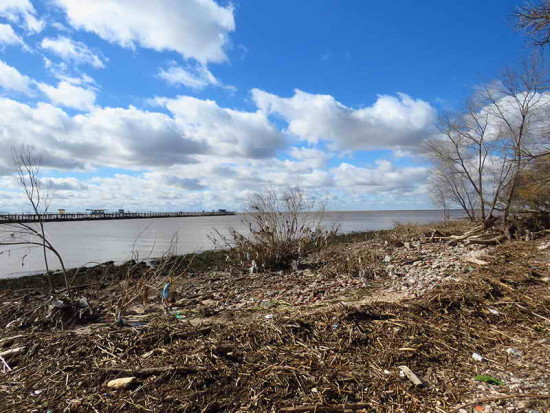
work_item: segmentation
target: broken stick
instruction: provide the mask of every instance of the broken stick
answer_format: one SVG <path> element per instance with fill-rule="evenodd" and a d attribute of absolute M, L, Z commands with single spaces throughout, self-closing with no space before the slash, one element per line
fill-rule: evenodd
<path fill-rule="evenodd" d="M 423 381 L 411 370 L 406 366 L 397 366 L 413 384 L 417 387 L 424 387 L 425 385 Z"/>

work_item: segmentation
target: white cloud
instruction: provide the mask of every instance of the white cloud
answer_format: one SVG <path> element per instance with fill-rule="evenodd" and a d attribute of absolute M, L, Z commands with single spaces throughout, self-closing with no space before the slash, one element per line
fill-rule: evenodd
<path fill-rule="evenodd" d="M 62 81 L 58 83 L 57 87 L 42 83 L 38 83 L 38 88 L 55 104 L 62 106 L 84 111 L 88 111 L 94 108 L 96 96 L 95 92 L 92 90 L 73 85 L 67 81 Z"/>
<path fill-rule="evenodd" d="M 184 136 L 177 124 L 170 116 L 160 113 L 142 111 L 132 107 L 126 108 L 95 108 L 89 113 L 71 116 L 61 109 L 45 103 L 38 103 L 35 107 L 9 99 L 0 98 L 0 146 L 5 148 L 23 144 L 34 146 L 42 156 L 44 165 L 49 167 L 71 169 L 94 167 L 141 168 L 196 162 L 192 155 L 206 152 L 208 148 L 206 144 Z M 8 165 L 10 152 L 4 150 L 0 155 L 0 164 Z"/>
<path fill-rule="evenodd" d="M 40 32 L 44 27 L 44 22 L 35 17 L 36 12 L 30 0 L 0 0 L 0 16 L 5 18 L 12 22 L 24 25 L 29 32 Z"/>
<path fill-rule="evenodd" d="M 77 64 L 88 64 L 95 68 L 104 68 L 105 66 L 102 59 L 91 51 L 85 43 L 75 41 L 67 37 L 60 37 L 54 38 L 44 38 L 41 43 L 41 47 L 49 51 L 58 56 L 62 59 Z"/>
<path fill-rule="evenodd" d="M 226 61 L 225 48 L 228 42 L 228 36 L 235 28 L 233 9 L 231 5 L 224 7 L 212 0 L 104 0 L 100 1 L 78 0 L 54 0 L 65 10 L 69 22 L 73 27 L 93 32 L 107 41 L 126 47 L 133 48 L 137 45 L 159 51 L 174 51 L 179 53 L 185 58 L 193 58 L 202 63 Z"/>
<path fill-rule="evenodd" d="M 240 156 L 248 158 L 264 158 L 274 156 L 277 150 L 285 147 L 285 137 L 272 125 L 264 114 L 260 112 L 245 112 L 219 107 L 215 101 L 209 100 L 203 100 L 186 96 L 180 96 L 174 99 L 157 98 L 155 103 L 163 105 L 173 114 L 176 121 L 181 128 L 184 134 L 207 142 L 226 156 Z"/>
<path fill-rule="evenodd" d="M 407 191 L 412 191 L 417 185 L 425 183 L 429 173 L 429 167 L 410 167 L 396 168 L 390 161 L 384 160 L 378 160 L 375 167 L 368 168 L 355 166 L 348 163 L 342 163 L 337 167 L 332 169 L 336 182 L 343 187 L 362 187 L 364 191 L 370 191 L 377 193 L 388 193 L 394 191 L 403 194 Z"/>
<path fill-rule="evenodd" d="M 320 168 L 324 167 L 327 163 L 329 159 L 329 153 L 315 149 L 311 148 L 297 147 L 292 147 L 290 151 L 291 156 L 296 159 L 301 161 L 315 168 Z"/>
<path fill-rule="evenodd" d="M 195 65 L 187 65 L 186 68 L 174 65 L 166 69 L 161 69 L 159 72 L 159 77 L 163 79 L 169 84 L 177 86 L 182 85 L 194 89 L 202 89 L 208 86 L 219 86 L 220 82 L 215 77 L 208 69 L 205 65 L 198 63 Z"/>
<path fill-rule="evenodd" d="M 76 178 L 72 177 L 58 178 L 53 178 L 45 178 L 41 180 L 42 184 L 49 189 L 56 191 L 80 191 L 88 189 L 88 186 L 81 182 Z"/>
<path fill-rule="evenodd" d="M 30 78 L 22 74 L 15 68 L 11 66 L 0 60 L 0 87 L 6 90 L 19 92 L 28 95 L 32 95 L 33 93 L 31 89 L 32 81 Z"/>
<path fill-rule="evenodd" d="M 24 45 L 22 38 L 17 34 L 9 24 L 0 24 L 0 45 Z"/>
<path fill-rule="evenodd" d="M 294 96 L 289 98 L 283 98 L 254 88 L 252 92 L 253 99 L 260 109 L 266 113 L 280 115 L 288 124 L 288 131 L 302 139 L 314 143 L 325 140 L 332 142 L 333 146 L 339 149 L 392 149 L 412 147 L 419 144 L 426 135 L 435 118 L 435 111 L 427 102 L 401 94 L 396 97 L 381 94 L 372 106 L 356 109 L 346 107 L 329 95 L 310 94 L 296 89 Z"/>

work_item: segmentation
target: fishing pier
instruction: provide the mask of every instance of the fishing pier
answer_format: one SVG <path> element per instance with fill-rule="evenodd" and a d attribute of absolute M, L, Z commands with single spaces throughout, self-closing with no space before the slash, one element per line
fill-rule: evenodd
<path fill-rule="evenodd" d="M 216 216 L 235 215 L 234 212 L 223 210 L 208 212 L 116 212 L 112 213 L 106 212 L 96 212 L 101 210 L 92 210 L 92 213 L 56 213 L 34 214 L 4 214 L 0 213 L 0 224 L 4 224 L 42 222 L 84 221 L 107 220 L 136 219 L 166 218 L 201 217 Z"/>

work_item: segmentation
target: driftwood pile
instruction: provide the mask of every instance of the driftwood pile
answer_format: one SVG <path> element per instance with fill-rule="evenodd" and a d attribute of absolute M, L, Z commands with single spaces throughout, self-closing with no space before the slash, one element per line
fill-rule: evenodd
<path fill-rule="evenodd" d="M 492 249 L 490 259 L 461 278 L 431 290 L 417 298 L 392 302 L 377 299 L 384 290 L 380 261 L 375 264 L 378 283 L 369 294 L 363 286 L 356 292 L 345 290 L 354 300 L 334 299 L 273 307 L 224 305 L 244 293 L 228 290 L 224 296 L 201 297 L 202 301 L 218 301 L 215 312 L 194 314 L 189 311 L 197 305 L 196 291 L 214 291 L 227 283 L 217 275 L 195 276 L 180 288 L 191 292 L 178 299 L 190 309 L 167 314 L 162 310 L 144 315 L 128 327 L 117 327 L 104 310 L 102 322 L 62 330 L 30 322 L 0 330 L 0 411 L 134 412 L 246 412 L 448 412 L 480 406 L 491 407 L 493 413 L 522 402 L 534 409 L 548 409 L 548 364 L 550 309 L 548 293 L 548 250 L 538 250 L 539 243 L 511 242 Z M 244 274 L 234 277 L 236 288 L 256 290 L 257 295 L 268 296 L 276 287 L 266 274 Z M 1 328 L 6 326 L 5 314 L 29 319 L 20 296 L 8 289 L 0 292 Z M 499 386 L 476 382 L 477 375 L 493 376 L 505 383 Z M 271 275 L 290 287 L 296 274 Z M 322 261 L 310 271 L 331 274 Z M 98 292 L 82 291 L 93 303 Z M 350 277 L 362 277 L 350 266 Z M 106 288 L 103 293 L 116 294 L 116 288 Z M 481 362 L 471 357 L 473 353 L 482 355 Z M 375 245 L 387 243 L 380 238 Z M 268 284 L 262 291 L 260 281 Z"/>

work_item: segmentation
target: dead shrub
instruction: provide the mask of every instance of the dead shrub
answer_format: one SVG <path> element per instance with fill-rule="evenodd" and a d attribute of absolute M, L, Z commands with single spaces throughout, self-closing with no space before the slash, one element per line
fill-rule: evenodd
<path fill-rule="evenodd" d="M 326 227 L 325 222 L 325 211 L 323 206 L 316 205 L 314 201 L 308 201 L 300 189 L 292 188 L 278 192 L 272 189 L 267 190 L 262 193 L 255 193 L 249 198 L 245 205 L 242 223 L 248 228 L 248 232 L 241 232 L 233 228 L 229 229 L 228 235 L 224 234 L 217 230 L 211 235 L 211 239 L 217 247 L 229 250 L 228 259 L 233 263 L 249 267 L 252 272 L 259 270 L 275 270 L 298 266 L 299 262 L 307 255 L 326 246 L 330 237 L 337 233 L 338 227 Z"/>

